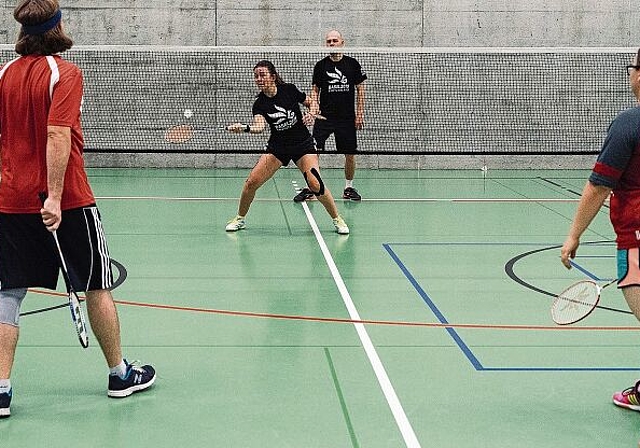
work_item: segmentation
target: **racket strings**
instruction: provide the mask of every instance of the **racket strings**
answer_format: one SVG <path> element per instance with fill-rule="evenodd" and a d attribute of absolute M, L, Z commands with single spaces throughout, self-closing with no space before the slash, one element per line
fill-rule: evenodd
<path fill-rule="evenodd" d="M 168 142 L 173 143 L 183 143 L 189 140 L 193 137 L 194 131 L 193 126 L 189 125 L 176 125 L 178 126 L 173 126 L 168 129 L 165 134 L 165 138 Z"/>
<path fill-rule="evenodd" d="M 600 289 L 594 282 L 588 281 L 582 281 L 571 286 L 557 296 L 553 302 L 551 310 L 553 320 L 559 324 L 567 324 L 574 323 L 584 318 L 594 309 L 597 304 L 599 299 Z"/>

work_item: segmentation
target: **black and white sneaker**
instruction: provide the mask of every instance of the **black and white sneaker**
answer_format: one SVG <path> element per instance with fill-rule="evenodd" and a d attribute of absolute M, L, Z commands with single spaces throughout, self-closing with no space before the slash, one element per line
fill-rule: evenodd
<path fill-rule="evenodd" d="M 315 199 L 315 195 L 308 188 L 304 188 L 293 198 L 294 202 L 302 202 Z"/>
<path fill-rule="evenodd" d="M 6 418 L 10 417 L 10 405 L 12 397 L 12 388 L 8 392 L 0 394 L 0 418 Z"/>
<path fill-rule="evenodd" d="M 108 396 L 116 398 L 123 398 L 135 393 L 149 388 L 154 382 L 156 378 L 155 369 L 149 365 L 140 366 L 136 361 L 129 363 L 125 360 L 126 368 L 126 377 L 123 379 L 116 375 L 109 375 Z"/>
<path fill-rule="evenodd" d="M 343 195 L 343 199 L 346 199 L 355 201 L 359 201 L 362 199 L 360 194 L 357 191 L 357 190 L 351 187 L 348 187 L 344 189 Z"/>

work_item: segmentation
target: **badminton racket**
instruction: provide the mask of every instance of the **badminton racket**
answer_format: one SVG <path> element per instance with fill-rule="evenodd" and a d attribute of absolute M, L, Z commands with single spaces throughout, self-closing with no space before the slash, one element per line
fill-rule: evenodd
<path fill-rule="evenodd" d="M 165 140 L 171 143 L 179 144 L 184 143 L 190 140 L 194 137 L 196 131 L 208 131 L 219 130 L 216 128 L 197 128 L 191 125 L 183 124 L 169 127 L 165 132 Z"/>
<path fill-rule="evenodd" d="M 66 285 L 68 296 L 69 306 L 73 323 L 78 336 L 79 341 L 83 348 L 89 347 L 88 330 L 79 297 L 72 284 L 69 274 L 68 268 L 60 246 L 56 231 L 53 231 L 52 234 L 57 248 L 61 270 Z M 46 193 L 39 193 L 40 200 L 43 204 L 46 199 Z"/>
<path fill-rule="evenodd" d="M 554 322 L 559 325 L 569 325 L 580 321 L 587 317 L 597 306 L 599 302 L 602 290 L 609 286 L 618 280 L 615 279 L 602 286 L 591 280 L 583 280 L 572 284 L 554 298 L 551 307 L 551 315 Z"/>

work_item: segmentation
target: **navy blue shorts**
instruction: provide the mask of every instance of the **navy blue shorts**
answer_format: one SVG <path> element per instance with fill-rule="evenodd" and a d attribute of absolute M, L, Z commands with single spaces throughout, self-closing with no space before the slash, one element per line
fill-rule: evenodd
<path fill-rule="evenodd" d="M 41 287 L 49 289 L 57 289 L 60 263 L 53 236 L 45 227 L 40 214 L 14 214 L 0 213 L 0 289 L 8 289 L 30 287 Z M 111 288 L 113 281 L 110 258 L 98 208 L 94 205 L 86 207 L 62 211 L 62 223 L 56 232 L 66 261 L 73 286 L 79 292 Z"/>

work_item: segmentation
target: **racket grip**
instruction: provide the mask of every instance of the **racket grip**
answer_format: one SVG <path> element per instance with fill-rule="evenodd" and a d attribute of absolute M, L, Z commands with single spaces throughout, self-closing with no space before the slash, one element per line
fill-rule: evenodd
<path fill-rule="evenodd" d="M 47 193 L 43 191 L 42 191 L 38 193 L 38 196 L 42 204 L 43 206 L 44 204 L 44 203 L 47 198 Z"/>
<path fill-rule="evenodd" d="M 241 132 L 250 133 L 250 125 L 248 124 L 242 124 L 243 127 Z M 231 131 L 231 125 L 228 125 L 223 128 L 227 131 Z"/>

